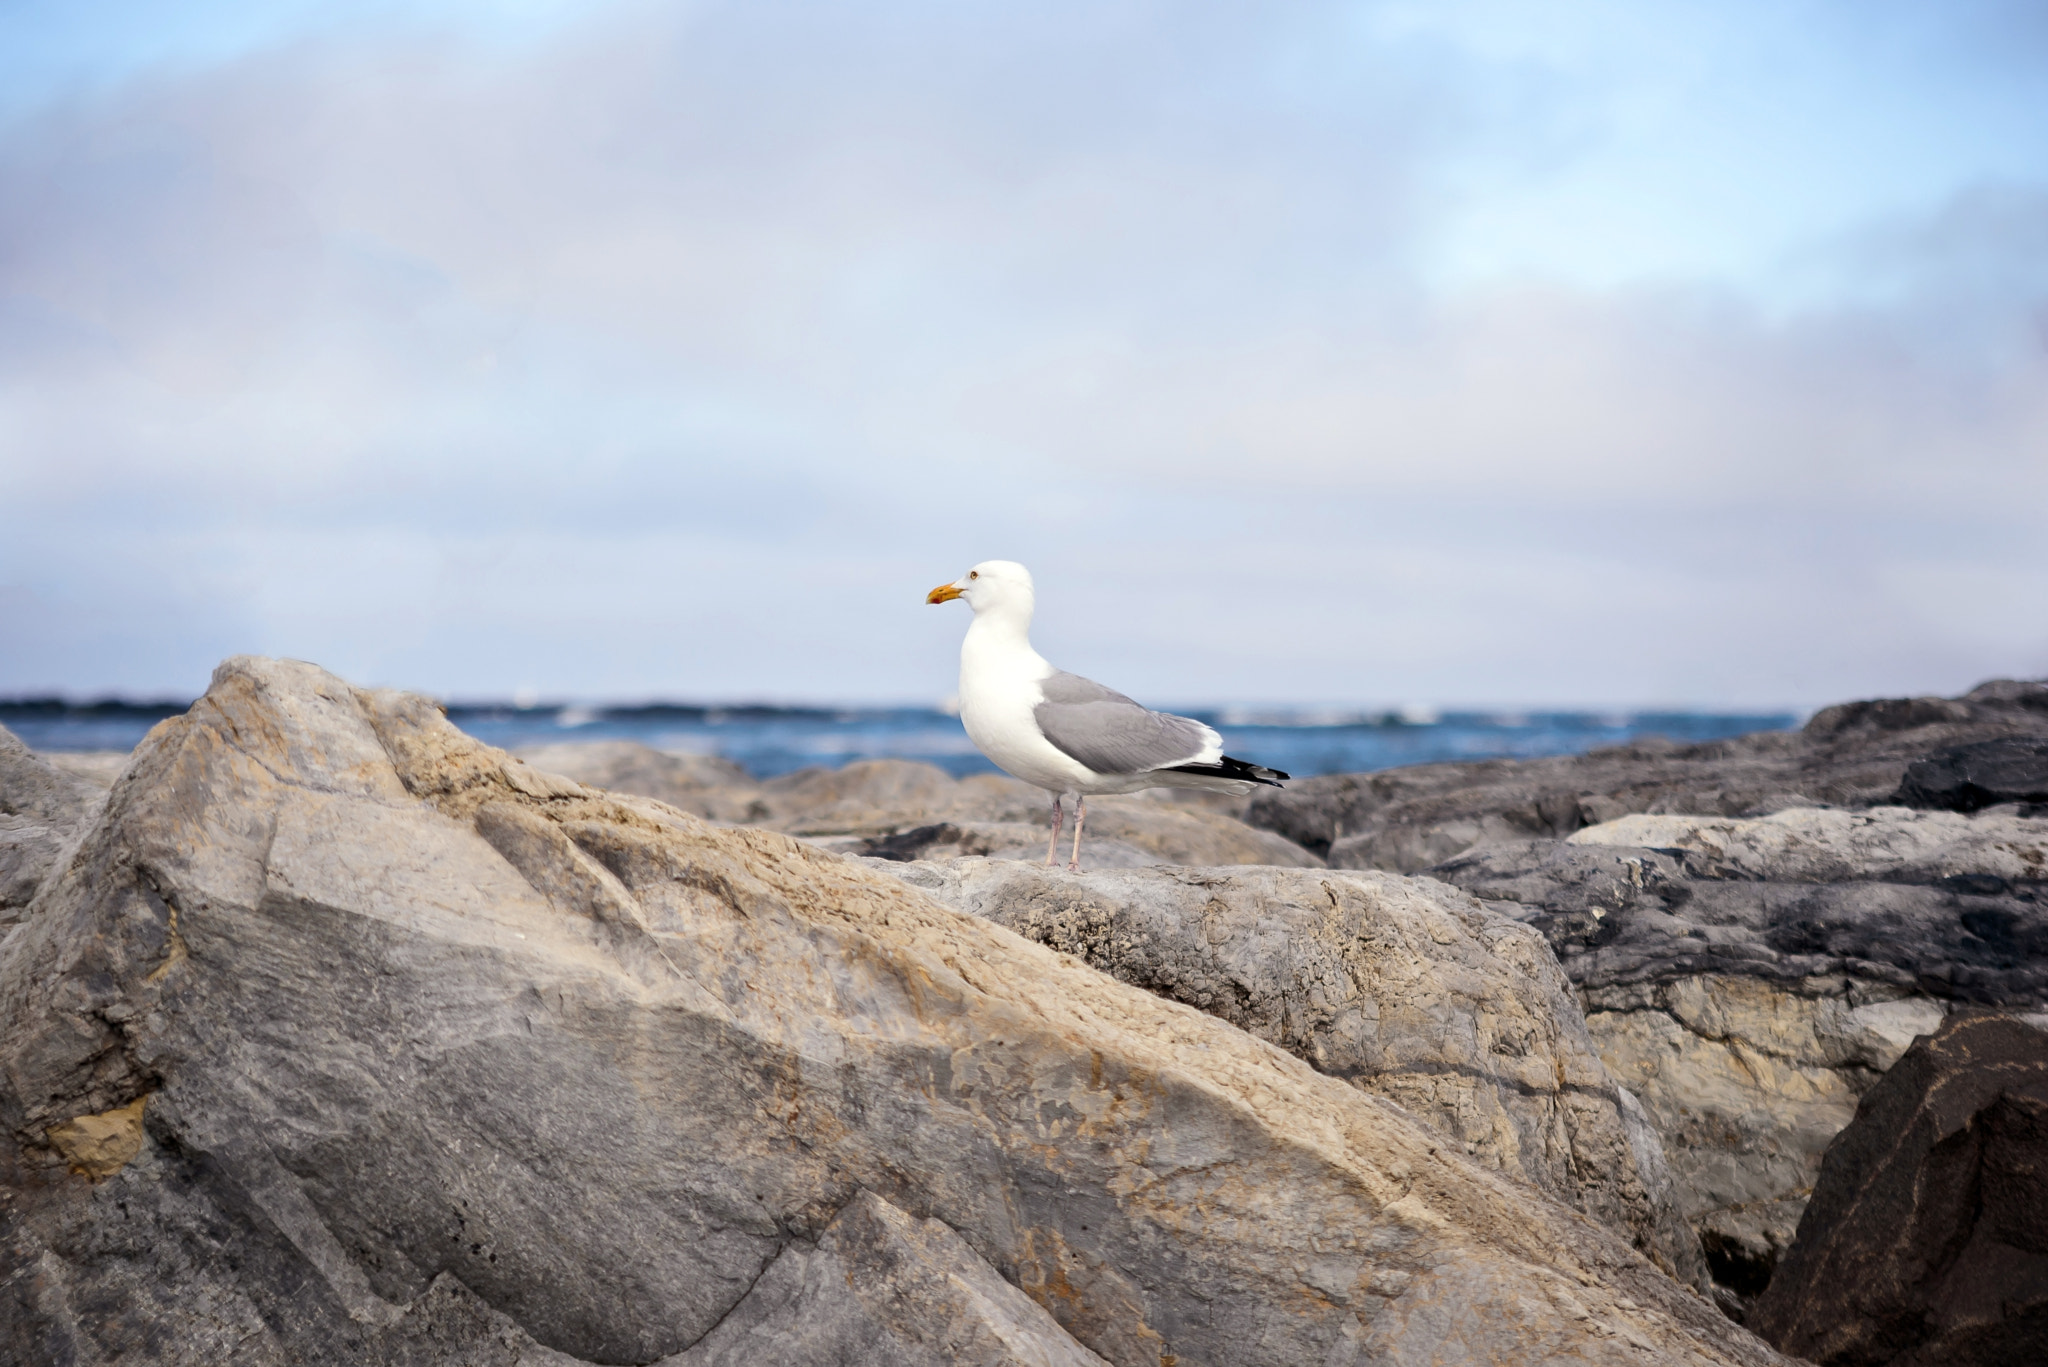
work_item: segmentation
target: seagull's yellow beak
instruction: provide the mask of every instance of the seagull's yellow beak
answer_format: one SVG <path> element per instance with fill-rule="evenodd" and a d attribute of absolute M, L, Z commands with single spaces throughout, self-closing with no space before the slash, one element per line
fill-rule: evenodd
<path fill-rule="evenodd" d="M 945 584 L 931 590 L 926 599 L 927 604 L 940 604 L 963 596 L 962 590 L 954 584 Z"/>

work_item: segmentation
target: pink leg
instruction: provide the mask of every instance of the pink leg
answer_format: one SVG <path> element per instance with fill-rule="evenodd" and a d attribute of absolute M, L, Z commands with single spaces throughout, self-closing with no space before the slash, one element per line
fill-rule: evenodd
<path fill-rule="evenodd" d="M 1063 817 L 1061 796 L 1056 795 L 1053 802 L 1053 819 L 1045 866 L 1049 867 L 1054 865 L 1056 857 L 1056 849 Z"/>
<path fill-rule="evenodd" d="M 1072 856 L 1068 868 L 1068 872 L 1078 872 L 1078 855 L 1085 816 L 1085 796 L 1079 796 L 1077 800 L 1076 819 L 1073 836 Z"/>

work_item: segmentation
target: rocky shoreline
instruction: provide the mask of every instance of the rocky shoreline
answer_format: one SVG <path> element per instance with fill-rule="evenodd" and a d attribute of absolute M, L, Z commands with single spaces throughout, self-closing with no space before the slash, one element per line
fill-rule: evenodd
<path fill-rule="evenodd" d="M 1639 1096 L 1663 1135 L 1683 1199 L 1722 1286 L 1743 1299 L 1761 1292 L 1790 1244 L 1827 1145 L 1907 1044 L 1958 1007 L 1994 1007 L 2031 1015 L 2048 1009 L 2048 907 L 2042 862 L 2048 814 L 2048 686 L 1997 680 L 1958 698 L 1863 701 L 1822 709 L 1799 733 L 1767 733 L 1691 747 L 1639 744 L 1578 757 L 1420 769 L 1312 780 L 1256 801 L 1247 819 L 1316 847 L 1337 867 L 1422 868 L 1544 932 L 1576 987 L 1602 1057 Z"/>
<path fill-rule="evenodd" d="M 1644 1106 L 1664 1141 L 1680 1209 L 1703 1243 L 1723 1305 L 1738 1316 L 1787 1251 L 1828 1144 L 1907 1045 L 1960 1006 L 1995 1007 L 2031 1017 L 2048 1013 L 2048 911 L 2041 858 L 2048 830 L 2048 686 L 1996 680 L 1955 699 L 1876 700 L 1823 708 L 1799 732 L 1769 732 L 1686 747 L 1653 740 L 1577 756 L 1440 765 L 1311 779 L 1240 802 L 1166 803 L 1124 798 L 1095 828 L 1110 836 L 1093 866 L 1284 864 L 1426 875 L 1475 896 L 1489 909 L 1541 931 L 1564 966 L 1601 1059 Z M 759 807 L 746 818 L 888 860 L 1031 859 L 1039 850 L 1035 790 L 994 777 L 956 782 L 926 767 L 880 762 L 778 781 L 792 793 L 834 784 L 829 804 Z M 533 759 L 614 786 L 634 785 L 620 767 L 636 747 L 558 747 Z M 1129 840 L 1140 824 L 1166 825 L 1160 806 L 1205 816 L 1207 829 Z M 683 796 L 711 816 L 720 794 L 753 793 L 740 775 Z M 1243 826 L 1291 841 L 1281 856 L 1250 845 Z"/>
<path fill-rule="evenodd" d="M 2048 685 L 1999 681 L 1959 698 L 1843 704 L 1794 733 L 1313 779 L 1241 804 L 1126 798 L 1090 803 L 1087 872 L 1044 870 L 1044 795 L 1019 783 L 885 760 L 757 782 L 732 765 L 611 742 L 505 756 L 459 734 L 423 699 L 357 690 L 309 666 L 240 659 L 128 759 L 44 761 L 0 731 L 1 1337 L 68 1362 L 383 1362 L 1148 1362 L 1776 1361 L 1729 1317 L 1798 1328 L 1801 1353 L 1834 1339 L 1773 1275 L 1831 1237 L 1801 1224 L 1831 1145 L 1918 1036 L 1987 1011 L 2032 1039 L 2048 1001 Z M 1952 1341 L 2023 1343 L 1967 1321 Z"/>

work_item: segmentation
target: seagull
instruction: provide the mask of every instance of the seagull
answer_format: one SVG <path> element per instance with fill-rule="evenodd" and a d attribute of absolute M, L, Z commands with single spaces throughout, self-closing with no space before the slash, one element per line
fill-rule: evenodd
<path fill-rule="evenodd" d="M 1055 668 L 1032 648 L 1028 634 L 1035 607 L 1034 583 L 1026 567 L 1013 561 L 993 560 L 977 564 L 962 578 L 929 591 L 928 605 L 964 599 L 975 613 L 962 644 L 959 694 L 961 722 L 979 750 L 1003 770 L 1053 794 L 1052 829 L 1045 864 L 1054 865 L 1066 797 L 1075 800 L 1075 820 L 1069 872 L 1077 872 L 1086 795 L 1120 794 L 1161 787 L 1248 794 L 1257 784 L 1279 787 L 1289 774 L 1223 755 L 1221 735 L 1197 720 L 1147 709 L 1130 698 L 1096 682 Z"/>

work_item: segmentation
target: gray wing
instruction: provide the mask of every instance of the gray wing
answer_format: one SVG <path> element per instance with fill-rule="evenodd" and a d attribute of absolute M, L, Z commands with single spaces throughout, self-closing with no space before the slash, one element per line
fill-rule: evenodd
<path fill-rule="evenodd" d="M 1039 729 L 1056 748 L 1099 774 L 1134 774 L 1189 762 L 1213 741 L 1210 729 L 1195 720 L 1149 710 L 1123 694 L 1081 677 L 1059 670 L 1040 684 L 1046 699 L 1033 710 Z"/>

